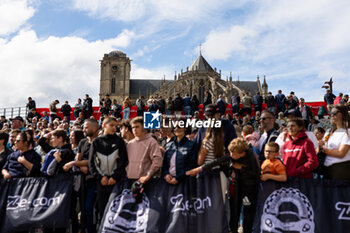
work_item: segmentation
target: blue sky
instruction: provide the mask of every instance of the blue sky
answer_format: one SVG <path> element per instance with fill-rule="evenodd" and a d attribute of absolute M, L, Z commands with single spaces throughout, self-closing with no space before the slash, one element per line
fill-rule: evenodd
<path fill-rule="evenodd" d="M 23 106 L 28 96 L 32 96 L 37 102 L 38 106 L 47 106 L 53 99 L 67 100 L 74 104 L 77 98 L 89 93 L 97 104 L 99 88 L 99 62 L 104 54 L 116 49 L 123 51 L 133 60 L 131 78 L 159 79 L 165 75 L 167 79 L 172 79 L 175 71 L 179 72 L 189 66 L 198 56 L 199 44 L 202 44 L 202 54 L 212 66 L 221 71 L 224 79 L 232 72 L 233 79 L 247 80 L 251 81 L 256 80 L 257 75 L 266 76 L 270 91 L 274 93 L 281 88 L 286 94 L 293 90 L 298 97 L 304 97 L 308 101 L 321 101 L 325 90 L 321 88 L 322 84 L 332 76 L 334 80 L 334 93 L 349 93 L 350 85 L 348 78 L 350 71 L 350 14 L 350 3 L 346 0 L 307 0 L 281 1 L 267 0 L 180 0 L 174 1 L 154 0 L 0 0 L 0 74 L 2 85 L 0 96 L 0 107 Z"/>

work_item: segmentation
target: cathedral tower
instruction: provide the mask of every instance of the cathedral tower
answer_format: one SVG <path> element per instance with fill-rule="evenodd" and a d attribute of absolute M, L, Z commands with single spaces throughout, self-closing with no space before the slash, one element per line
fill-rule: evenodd
<path fill-rule="evenodd" d="M 101 60 L 100 88 L 100 95 L 99 93 L 100 98 L 104 98 L 106 94 L 109 94 L 111 99 L 117 99 L 119 105 L 123 101 L 126 96 L 129 96 L 130 92 L 130 72 L 131 68 L 130 63 L 131 60 L 126 56 L 126 54 L 118 50 L 116 50 L 104 55 L 103 60 Z"/>

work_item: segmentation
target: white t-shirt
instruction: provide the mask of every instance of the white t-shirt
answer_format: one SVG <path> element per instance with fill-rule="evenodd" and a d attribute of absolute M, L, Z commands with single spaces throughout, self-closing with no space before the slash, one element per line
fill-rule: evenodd
<path fill-rule="evenodd" d="M 330 149 L 339 149 L 341 145 L 350 145 L 350 137 L 347 135 L 350 135 L 350 129 L 346 130 L 348 131 L 348 134 L 347 134 L 345 129 L 343 128 L 339 129 L 338 129 L 332 134 L 327 143 L 327 148 Z M 326 156 L 325 162 L 324 165 L 326 166 L 330 166 L 336 163 L 338 163 L 348 161 L 350 160 L 350 149 L 343 158 L 338 158 L 330 156 Z M 329 133 L 328 131 L 325 135 L 325 137 L 327 137 Z"/>

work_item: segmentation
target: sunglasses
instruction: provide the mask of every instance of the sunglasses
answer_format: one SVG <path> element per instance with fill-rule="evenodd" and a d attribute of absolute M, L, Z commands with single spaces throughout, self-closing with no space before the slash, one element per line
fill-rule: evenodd
<path fill-rule="evenodd" d="M 271 119 L 271 117 L 261 117 L 263 118 L 259 118 L 264 121 L 264 120 L 269 119 Z"/>
<path fill-rule="evenodd" d="M 21 140 L 16 140 L 13 142 L 17 143 L 21 142 Z"/>
<path fill-rule="evenodd" d="M 332 111 L 331 114 L 331 116 L 334 116 L 338 113 L 340 112 L 338 111 Z"/>

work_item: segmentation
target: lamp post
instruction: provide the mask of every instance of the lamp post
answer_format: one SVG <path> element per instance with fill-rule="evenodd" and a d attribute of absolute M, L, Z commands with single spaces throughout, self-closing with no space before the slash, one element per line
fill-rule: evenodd
<path fill-rule="evenodd" d="M 329 89 L 331 93 L 333 93 L 333 89 L 332 84 L 333 86 L 332 76 L 329 81 L 324 82 L 324 84 L 327 84 L 325 85 L 324 85 L 321 87 L 327 89 L 325 90 Z"/>

